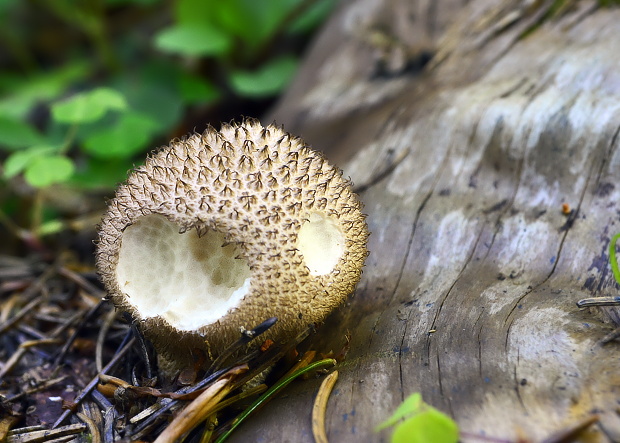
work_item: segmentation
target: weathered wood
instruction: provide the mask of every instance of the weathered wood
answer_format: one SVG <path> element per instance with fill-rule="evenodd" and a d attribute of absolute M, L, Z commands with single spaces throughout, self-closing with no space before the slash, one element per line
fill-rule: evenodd
<path fill-rule="evenodd" d="M 602 417 L 590 441 L 620 439 L 620 420 L 615 412 L 620 398 L 618 343 L 599 346 L 598 341 L 613 328 L 607 321 L 614 311 L 579 310 L 574 303 L 585 297 L 617 293 L 606 253 L 610 237 L 618 231 L 620 159 L 618 134 L 620 127 L 620 9 L 597 7 L 596 1 L 563 2 L 569 6 L 555 11 L 553 1 L 471 1 L 458 13 L 455 3 L 438 2 L 433 6 L 442 23 L 431 34 L 411 30 L 406 21 L 422 20 L 402 13 L 405 3 L 422 10 L 435 2 L 365 0 L 345 3 L 324 31 L 293 88 L 273 114 L 277 121 L 328 153 L 358 184 L 366 182 L 393 157 L 406 150 L 410 153 L 394 172 L 362 193 L 371 230 L 370 255 L 358 292 L 324 325 L 317 349 L 338 349 L 347 330 L 352 334 L 351 351 L 339 369 L 340 377 L 328 406 L 327 432 L 331 442 L 387 441 L 390 431 L 372 432 L 410 392 L 420 391 L 426 401 L 455 417 L 467 442 L 477 435 L 513 440 L 521 437 L 539 440 L 596 412 Z M 319 381 L 300 384 L 238 430 L 235 440 L 311 442 L 310 409 Z M 371 29 L 395 29 L 390 48 L 367 36 Z M 395 46 L 408 55 L 409 62 L 399 65 L 384 62 Z M 422 62 L 426 51 L 434 53 L 429 63 L 417 71 L 414 61 Z M 438 43 L 437 37 L 449 21 L 454 22 Z M 572 215 L 562 214 L 562 203 L 570 205 Z"/>

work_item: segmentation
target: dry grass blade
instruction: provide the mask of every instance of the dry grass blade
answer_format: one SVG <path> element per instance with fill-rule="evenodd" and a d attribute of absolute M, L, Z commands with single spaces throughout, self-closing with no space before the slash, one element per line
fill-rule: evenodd
<path fill-rule="evenodd" d="M 102 443 L 101 435 L 97 426 L 94 420 L 89 417 L 84 413 L 78 412 L 76 414 L 80 420 L 84 422 L 87 426 L 91 436 L 91 443 Z"/>
<path fill-rule="evenodd" d="M 131 338 L 124 346 L 114 357 L 102 371 L 102 372 L 93 378 L 89 384 L 83 389 L 79 395 L 75 398 L 74 403 L 79 404 L 96 386 L 99 380 L 99 377 L 101 373 L 106 373 L 112 369 L 119 361 L 132 347 L 136 340 L 135 338 Z M 66 410 L 56 422 L 54 423 L 53 428 L 55 428 L 61 424 L 71 414 L 71 410 Z"/>
<path fill-rule="evenodd" d="M 311 350 L 304 353 L 302 357 L 283 377 L 287 377 L 294 373 L 300 369 L 309 365 L 314 359 L 316 355 L 316 351 Z"/>
<path fill-rule="evenodd" d="M 577 306 L 580 308 L 590 307 L 599 306 L 597 307 L 604 306 L 618 306 L 620 303 L 620 296 L 606 296 L 604 297 L 595 297 L 582 299 L 577 302 Z"/>
<path fill-rule="evenodd" d="M 214 408 L 213 413 L 217 412 L 243 399 L 257 395 L 260 395 L 268 389 L 268 386 L 264 384 L 261 384 L 254 387 L 249 388 L 234 396 L 222 401 Z"/>
<path fill-rule="evenodd" d="M 155 443 L 178 442 L 181 437 L 207 418 L 218 404 L 232 389 L 235 376 L 248 370 L 247 364 L 230 370 L 210 386 L 182 411 L 166 428 L 155 441 Z"/>
<path fill-rule="evenodd" d="M 97 370 L 101 372 L 103 365 L 103 350 L 105 339 L 109 330 L 114 322 L 118 316 L 118 311 L 112 308 L 105 316 L 103 324 L 100 329 L 97 340 L 95 357 Z"/>
<path fill-rule="evenodd" d="M 88 427 L 84 424 L 72 424 L 60 428 L 49 430 L 41 430 L 23 433 L 10 432 L 7 438 L 7 443 L 38 443 L 65 436 L 78 434 L 84 432 Z"/>
<path fill-rule="evenodd" d="M 328 443 L 328 441 L 325 429 L 325 417 L 328 400 L 334 386 L 338 378 L 338 372 L 336 369 L 335 371 L 326 376 L 320 387 L 316 397 L 312 412 L 312 427 L 314 438 L 317 443 Z"/>
<path fill-rule="evenodd" d="M 564 443 L 573 442 L 579 440 L 580 434 L 592 425 L 599 421 L 599 415 L 593 415 L 583 419 L 575 424 L 570 426 L 565 429 L 559 431 L 544 439 L 542 443 Z"/>
<path fill-rule="evenodd" d="M 221 368 L 224 361 L 248 344 L 250 342 L 261 335 L 272 327 L 277 321 L 277 317 L 273 317 L 266 320 L 252 330 L 244 332 L 238 340 L 230 346 L 214 361 L 209 369 L 209 373 Z"/>
<path fill-rule="evenodd" d="M 19 321 L 27 314 L 31 312 L 44 300 L 43 296 L 39 296 L 30 302 L 15 315 L 2 324 L 0 326 L 0 334 L 5 332 L 12 327 Z"/>
<path fill-rule="evenodd" d="M 102 307 L 105 302 L 104 300 L 100 300 L 97 304 L 93 306 L 86 312 L 83 312 L 78 316 L 81 317 L 80 322 L 75 329 L 73 333 L 66 342 L 58 354 L 54 362 L 54 366 L 58 366 L 64 359 L 67 353 L 84 326 L 97 312 Z"/>
<path fill-rule="evenodd" d="M 0 373 L 0 380 L 4 378 L 13 368 L 30 348 L 37 346 L 55 344 L 62 343 L 62 340 L 51 338 L 47 338 L 49 339 L 35 340 L 23 342 L 18 349 L 9 359 L 5 364 Z"/>
<path fill-rule="evenodd" d="M 58 274 L 68 279 L 76 284 L 88 293 L 97 298 L 104 298 L 106 294 L 105 292 L 98 288 L 80 275 L 63 266 L 58 269 Z"/>
<path fill-rule="evenodd" d="M 6 416 L 0 420 L 0 442 L 4 442 L 11 427 L 19 421 L 18 417 L 12 416 Z"/>
<path fill-rule="evenodd" d="M 21 392 L 11 397 L 7 397 L 2 401 L 6 403 L 13 402 L 25 396 L 31 395 L 38 392 L 46 390 L 63 381 L 68 377 L 64 375 L 52 379 L 46 380 L 30 389 Z M 2 440 L 0 437 L 0 443 Z"/>

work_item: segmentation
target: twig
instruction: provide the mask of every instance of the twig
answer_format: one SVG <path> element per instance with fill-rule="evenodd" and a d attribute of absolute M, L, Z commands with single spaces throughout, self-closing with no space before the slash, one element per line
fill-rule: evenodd
<path fill-rule="evenodd" d="M 140 418 L 135 418 L 134 422 L 143 421 L 134 430 L 131 436 L 131 440 L 137 440 L 142 438 L 150 428 L 156 426 L 166 412 L 178 405 L 178 401 L 174 400 L 162 399 L 161 402 L 156 403 L 158 407 L 152 406 L 147 409 L 151 410 L 146 418 L 139 413 Z M 185 387 L 180 389 L 175 392 L 177 394 L 187 394 L 202 388 L 215 380 L 226 372 L 226 368 L 210 375 L 195 385 L 190 387 Z"/>
<path fill-rule="evenodd" d="M 325 417 L 328 400 L 334 385 L 338 378 L 338 371 L 336 370 L 325 377 L 320 387 L 316 397 L 312 412 L 312 428 L 314 437 L 316 443 L 328 443 L 328 441 L 325 429 Z"/>
<path fill-rule="evenodd" d="M 116 354 L 109 363 L 105 366 L 101 372 L 96 375 L 74 400 L 74 403 L 77 405 L 95 388 L 99 380 L 99 376 L 110 371 L 131 348 L 135 342 L 136 338 L 131 338 Z M 64 411 L 60 418 L 56 421 L 52 427 L 52 429 L 56 428 L 66 420 L 71 413 L 70 409 Z"/>
<path fill-rule="evenodd" d="M 293 349 L 304 340 L 315 330 L 313 325 L 310 326 L 288 342 L 282 346 L 273 346 L 253 360 L 251 365 L 252 371 L 248 373 L 238 381 L 237 380 L 236 388 L 240 387 L 249 380 L 262 372 L 266 369 L 274 364 Z"/>
<path fill-rule="evenodd" d="M 90 294 L 100 299 L 105 297 L 106 293 L 77 273 L 63 266 L 61 266 L 58 271 L 58 274 L 68 279 L 77 285 Z"/>
<path fill-rule="evenodd" d="M 93 419 L 92 419 L 85 414 L 78 411 L 76 414 L 80 420 L 86 424 L 91 435 L 91 443 L 102 443 L 101 435 L 97 426 Z"/>
<path fill-rule="evenodd" d="M 256 386 L 249 389 L 245 390 L 240 393 L 225 400 L 220 402 L 214 409 L 211 413 L 215 413 L 243 399 L 256 395 L 261 394 L 266 391 L 268 387 L 264 383 Z"/>
<path fill-rule="evenodd" d="M 577 306 L 580 308 L 600 306 L 616 306 L 620 305 L 620 296 L 608 296 L 604 297 L 595 297 L 583 299 L 577 302 Z"/>
<path fill-rule="evenodd" d="M 170 402 L 170 399 L 165 398 L 155 403 L 143 410 L 139 413 L 130 418 L 129 423 L 134 424 L 140 422 L 159 410 L 164 406 L 163 402 Z"/>
<path fill-rule="evenodd" d="M 7 375 L 20 360 L 31 347 L 45 345 L 62 343 L 59 339 L 51 338 L 47 339 L 37 340 L 32 340 L 21 343 L 17 350 L 13 353 L 5 365 L 0 371 L 0 380 Z"/>
<path fill-rule="evenodd" d="M 14 429 L 8 432 L 9 435 L 13 435 L 29 433 L 34 431 L 45 430 L 45 426 L 41 425 L 35 425 L 31 426 L 28 426 Z"/>
<path fill-rule="evenodd" d="M 0 442 L 4 442 L 11 427 L 19 421 L 19 419 L 17 416 L 7 415 L 0 420 Z"/>
<path fill-rule="evenodd" d="M 112 443 L 116 441 L 114 429 L 115 420 L 117 416 L 116 411 L 114 407 L 110 407 L 105 410 L 104 419 L 104 436 L 103 434 L 104 443 Z"/>
<path fill-rule="evenodd" d="M 43 287 L 44 283 L 57 273 L 58 264 L 48 265 L 45 270 L 22 294 L 22 298 L 25 300 L 29 300 L 37 294 Z"/>
<path fill-rule="evenodd" d="M 298 362 L 283 376 L 285 377 L 289 376 L 298 370 L 306 366 L 311 363 L 314 359 L 316 355 L 316 351 L 312 350 L 305 352 L 299 362 Z"/>
<path fill-rule="evenodd" d="M 620 337 L 620 327 L 618 327 L 611 332 L 604 336 L 600 341 L 601 345 L 604 345 Z"/>
<path fill-rule="evenodd" d="M 34 328 L 26 324 L 21 324 L 17 326 L 17 329 L 35 338 L 36 339 L 43 339 L 52 338 L 47 335 L 42 333 Z"/>
<path fill-rule="evenodd" d="M 235 381 L 233 390 L 238 388 L 268 367 L 271 366 L 284 355 L 292 349 L 299 343 L 309 336 L 315 327 L 310 326 L 285 345 L 280 347 L 276 346 L 271 347 L 267 352 L 261 353 L 256 352 L 245 358 L 237 362 L 239 364 L 247 362 L 251 369 L 242 377 Z M 149 430 L 156 426 L 166 417 L 165 414 L 178 406 L 178 400 L 171 400 L 163 399 L 150 408 L 154 408 L 145 416 L 140 414 L 132 419 L 134 423 L 141 422 L 133 431 L 131 436 L 132 440 L 140 439 L 147 434 Z M 194 393 L 211 383 L 227 371 L 227 369 L 221 369 L 206 376 L 204 379 L 192 386 L 184 387 L 174 392 L 178 396 Z M 264 325 L 269 324 L 269 320 L 258 326 L 255 330 Z"/>
<path fill-rule="evenodd" d="M 5 323 L 9 319 L 11 312 L 21 297 L 18 293 L 12 295 L 9 299 L 4 302 L 0 311 L 0 324 Z"/>
<path fill-rule="evenodd" d="M 22 228 L 15 224 L 10 217 L 9 218 L 1 208 L 0 211 L 0 225 L 4 225 L 5 228 L 13 235 L 20 240 L 24 240 L 28 239 L 31 234 L 28 230 Z"/>
<path fill-rule="evenodd" d="M 232 355 L 237 351 L 272 327 L 277 321 L 277 317 L 272 317 L 263 322 L 250 331 L 245 331 L 238 340 L 227 348 L 212 364 L 208 372 L 218 369 L 226 359 Z"/>
<path fill-rule="evenodd" d="M 105 302 L 104 300 L 100 300 L 97 304 L 89 309 L 85 314 L 80 314 L 83 315 L 80 326 L 76 327 L 70 338 L 66 342 L 54 361 L 54 366 L 58 366 L 63 359 L 73 343 L 80 333 L 85 324 L 91 319 Z"/>
<path fill-rule="evenodd" d="M 153 372 L 152 363 L 150 358 L 146 341 L 141 331 L 133 321 L 131 325 L 134 335 L 137 338 L 139 347 L 140 354 L 139 354 L 142 359 L 145 366 L 146 374 L 147 379 L 153 379 Z M 133 384 L 138 384 L 136 379 Z M 134 372 L 132 370 L 132 376 L 134 376 Z M 133 369 L 135 370 L 135 365 Z"/>
<path fill-rule="evenodd" d="M 327 366 L 332 366 L 336 364 L 335 359 L 325 359 L 313 363 L 300 370 L 288 377 L 282 379 L 262 395 L 248 408 L 241 414 L 239 416 L 228 431 L 221 435 L 216 441 L 216 443 L 221 443 L 227 439 L 234 430 L 261 406 L 267 402 L 272 397 L 298 377 L 308 372 Z"/>
<path fill-rule="evenodd" d="M 101 372 L 103 365 L 103 348 L 106 336 L 111 326 L 114 322 L 117 317 L 118 311 L 112 308 L 106 315 L 103 322 L 98 335 L 95 354 L 96 366 L 98 372 Z"/>
<path fill-rule="evenodd" d="M 212 435 L 214 430 L 217 425 L 217 420 L 215 412 L 207 418 L 204 430 L 199 443 L 207 443 L 211 442 Z"/>
<path fill-rule="evenodd" d="M 226 373 L 206 390 L 183 410 L 166 428 L 155 441 L 155 443 L 173 442 L 178 440 L 186 433 L 190 431 L 209 416 L 217 405 L 232 389 L 232 380 L 240 373 L 247 371 L 247 365 L 234 368 Z"/>
<path fill-rule="evenodd" d="M 13 396 L 3 399 L 3 403 L 8 403 L 13 402 L 21 398 L 21 397 L 45 390 L 63 381 L 69 376 L 64 375 L 59 377 L 47 380 L 36 386 L 34 388 L 23 391 Z"/>
<path fill-rule="evenodd" d="M 599 421 L 599 415 L 592 415 L 560 431 L 555 432 L 551 435 L 543 440 L 542 443 L 565 443 L 572 442 L 576 441 L 582 432 L 592 425 Z"/>
<path fill-rule="evenodd" d="M 30 302 L 25 306 L 15 315 L 2 324 L 0 326 L 0 334 L 2 334 L 15 325 L 19 321 L 27 314 L 33 310 L 43 301 L 44 297 L 42 294 Z"/>
<path fill-rule="evenodd" d="M 27 433 L 16 433 L 10 432 L 7 438 L 7 443 L 37 443 L 51 440 L 51 439 L 69 435 L 73 435 L 81 433 L 85 431 L 87 427 L 85 424 L 71 424 L 57 429 L 32 431 Z"/>

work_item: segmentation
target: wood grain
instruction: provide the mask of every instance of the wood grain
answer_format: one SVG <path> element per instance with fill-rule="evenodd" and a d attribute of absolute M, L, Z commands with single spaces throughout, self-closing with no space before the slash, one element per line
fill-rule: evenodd
<path fill-rule="evenodd" d="M 328 438 L 333 442 L 389 441 L 390 431 L 372 432 L 410 392 L 421 392 L 425 401 L 455 417 L 468 442 L 476 435 L 512 440 L 520 438 L 538 441 L 597 412 L 601 419 L 587 441 L 607 441 L 620 438 L 620 420 L 616 412 L 620 391 L 620 362 L 617 342 L 602 346 L 597 342 L 612 329 L 616 310 L 579 310 L 574 303 L 585 297 L 618 294 L 606 257 L 609 240 L 619 229 L 620 141 L 620 9 L 598 7 L 596 2 L 577 1 L 558 11 L 552 9 L 553 1 L 472 1 L 463 6 L 453 2 L 436 2 L 432 32 L 414 31 L 407 39 L 401 9 L 406 2 L 368 0 L 344 3 L 318 39 L 290 93 L 272 114 L 275 119 L 328 153 L 360 185 L 405 149 L 410 152 L 393 173 L 362 193 L 371 233 L 370 255 L 358 292 L 323 326 L 315 347 L 320 351 L 340 348 L 347 330 L 351 332 L 351 352 L 339 367 L 340 377 L 329 403 Z M 318 381 L 298 384 L 239 430 L 234 441 L 312 442 L 310 412 Z M 429 62 L 386 73 L 377 70 L 377 49 L 362 36 L 367 29 L 390 29 L 412 56 L 430 51 Z M 410 8 L 431 8 L 431 2 L 410 2 Z M 562 214 L 566 202 L 574 212 Z"/>

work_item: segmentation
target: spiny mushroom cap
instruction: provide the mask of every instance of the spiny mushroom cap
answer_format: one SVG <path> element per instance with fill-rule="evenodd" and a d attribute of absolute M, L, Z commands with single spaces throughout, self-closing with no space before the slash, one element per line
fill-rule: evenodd
<path fill-rule="evenodd" d="M 247 120 L 240 124 L 224 125 L 219 132 L 210 127 L 205 132 L 174 141 L 148 158 L 145 164 L 132 172 L 126 183 L 119 187 L 100 226 L 97 254 L 97 267 L 112 301 L 142 323 L 143 330 L 163 354 L 178 367 L 191 363 L 194 349 L 203 349 L 211 360 L 240 337 L 240 327 L 250 329 L 271 317 L 278 317 L 278 322 L 265 336 L 278 340 L 296 334 L 312 323 L 320 322 L 355 289 L 367 253 L 366 244 L 368 233 L 360 202 L 339 170 L 328 164 L 322 155 L 312 150 L 301 140 L 274 126 L 262 127 L 256 120 Z"/>

